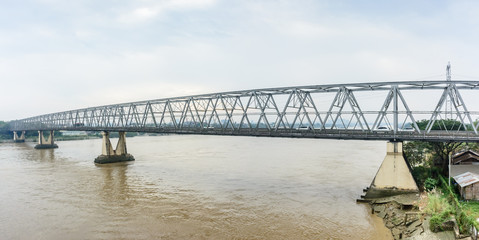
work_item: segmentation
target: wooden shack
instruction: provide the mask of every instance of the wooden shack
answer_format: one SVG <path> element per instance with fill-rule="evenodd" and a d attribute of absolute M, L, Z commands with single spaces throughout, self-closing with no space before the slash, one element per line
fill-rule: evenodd
<path fill-rule="evenodd" d="M 457 184 L 459 185 L 460 189 L 460 194 L 464 200 L 479 200 L 479 175 L 469 172 L 467 172 L 453 177 Z"/>
<path fill-rule="evenodd" d="M 461 152 L 460 152 L 452 156 L 452 164 L 455 165 L 479 165 L 479 154 L 473 151 L 469 150 Z"/>

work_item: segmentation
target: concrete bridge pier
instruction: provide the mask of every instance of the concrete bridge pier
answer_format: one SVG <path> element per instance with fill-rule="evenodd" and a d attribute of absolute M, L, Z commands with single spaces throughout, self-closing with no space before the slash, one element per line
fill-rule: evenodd
<path fill-rule="evenodd" d="M 102 148 L 102 154 L 96 158 L 94 162 L 100 164 L 113 163 L 117 162 L 132 161 L 136 160 L 132 155 L 127 153 L 126 141 L 125 132 L 119 132 L 119 139 L 115 151 L 113 148 L 109 136 L 109 132 L 103 130 L 102 135 L 103 135 Z"/>
<path fill-rule="evenodd" d="M 402 142 L 387 142 L 387 153 L 376 175 L 366 193 L 364 199 L 368 200 L 377 198 L 386 197 L 403 194 L 416 193 L 420 192 L 410 170 L 410 169 L 403 156 L 402 147 Z"/>
<path fill-rule="evenodd" d="M 13 138 L 14 142 L 18 143 L 21 142 L 25 142 L 25 131 L 21 131 L 23 132 L 21 133 L 20 137 L 18 136 L 17 131 L 13 131 L 13 135 L 14 133 Z"/>
<path fill-rule="evenodd" d="M 43 134 L 43 131 L 38 131 L 39 136 L 38 139 L 38 144 L 33 148 L 38 149 L 47 149 L 58 148 L 58 145 L 54 143 L 54 131 L 52 130 L 51 129 L 50 134 L 48 140 L 45 140 L 45 138 Z"/>

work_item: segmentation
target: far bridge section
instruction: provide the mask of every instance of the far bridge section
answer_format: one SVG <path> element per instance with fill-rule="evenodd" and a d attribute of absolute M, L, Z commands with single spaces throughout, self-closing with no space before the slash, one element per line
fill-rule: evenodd
<path fill-rule="evenodd" d="M 479 141 L 478 127 L 479 109 L 477 101 L 479 81 L 406 81 L 404 82 L 384 82 L 303 86 L 236 91 L 117 104 L 73 110 L 43 115 L 10 122 L 11 131 L 38 131 L 51 130 L 141 132 L 157 133 L 227 135 L 250 136 L 314 138 L 380 140 L 398 141 L 409 140 L 432 141 Z M 427 124 L 422 127 L 418 126 L 420 119 Z M 452 121 L 456 125 L 444 124 Z"/>

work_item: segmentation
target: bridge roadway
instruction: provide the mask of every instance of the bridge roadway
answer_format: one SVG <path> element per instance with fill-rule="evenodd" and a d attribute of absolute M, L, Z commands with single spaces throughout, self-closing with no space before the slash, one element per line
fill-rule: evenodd
<path fill-rule="evenodd" d="M 110 131 L 155 133 L 279 137 L 376 140 L 402 141 L 407 140 L 432 141 L 479 141 L 478 124 L 479 108 L 477 99 L 463 98 L 462 93 L 467 92 L 469 96 L 478 96 L 479 81 L 411 81 L 407 82 L 385 82 L 305 86 L 248 90 L 152 100 L 86 108 L 42 115 L 10 122 L 10 130 L 15 131 L 36 131 L 59 130 L 82 131 Z M 449 128 L 445 126 L 439 130 L 433 130 L 448 120 L 452 120 L 458 124 Z M 420 129 L 416 122 L 423 119 L 428 121 L 426 128 Z M 421 102 L 425 102 L 429 107 L 422 107 Z M 433 97 L 426 97 L 430 92 Z"/>

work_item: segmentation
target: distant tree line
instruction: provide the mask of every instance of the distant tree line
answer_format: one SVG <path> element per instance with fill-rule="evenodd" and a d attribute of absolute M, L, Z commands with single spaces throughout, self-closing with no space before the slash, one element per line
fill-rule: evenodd
<path fill-rule="evenodd" d="M 13 134 L 9 129 L 8 123 L 4 121 L 0 121 L 0 139 L 13 139 Z"/>

